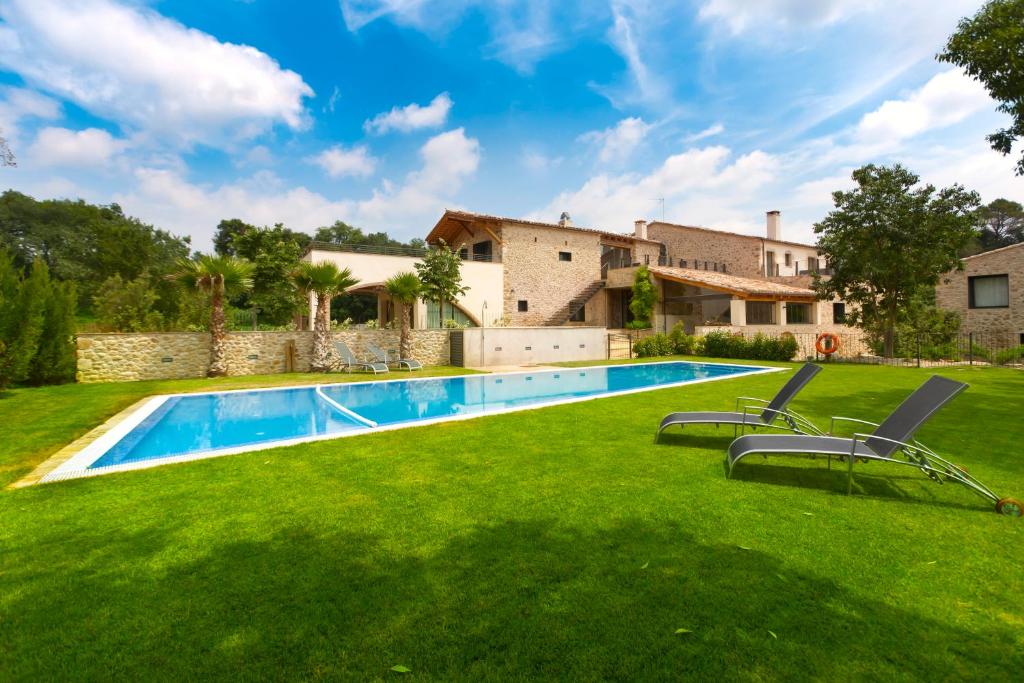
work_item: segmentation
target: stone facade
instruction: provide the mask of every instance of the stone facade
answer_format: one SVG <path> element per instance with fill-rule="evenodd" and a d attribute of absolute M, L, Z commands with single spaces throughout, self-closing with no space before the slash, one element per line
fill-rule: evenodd
<path fill-rule="evenodd" d="M 78 382 L 96 382 L 192 378 L 207 376 L 210 353 L 210 336 L 205 333 L 156 333 L 152 334 L 83 334 L 78 336 Z M 273 374 L 285 372 L 285 350 L 289 342 L 295 343 L 295 372 L 309 372 L 313 335 L 311 331 L 295 332 L 230 332 L 225 343 L 229 375 Z M 448 330 L 412 330 L 411 334 L 413 355 L 425 365 L 447 365 L 450 359 L 449 334 Z M 360 330 L 334 331 L 333 338 L 346 343 L 358 357 L 368 356 L 365 343 L 370 342 L 386 350 L 398 349 L 399 330 Z"/>
<path fill-rule="evenodd" d="M 502 258 L 504 269 L 504 318 L 513 326 L 540 326 L 565 322 L 554 319 L 567 304 L 600 279 L 601 237 L 598 233 L 506 223 L 501 226 Z M 525 301 L 528 309 L 525 313 L 518 310 L 518 301 Z M 571 261 L 559 260 L 562 252 L 571 254 Z"/>
<path fill-rule="evenodd" d="M 959 313 L 962 321 L 962 331 L 967 332 L 995 333 L 1016 335 L 1017 343 L 1024 343 L 1024 287 L 1024 243 L 968 257 L 962 260 L 964 270 L 945 273 L 936 289 L 936 303 L 939 308 Z M 970 308 L 969 289 L 969 277 L 985 275 L 1007 275 L 1009 288 L 1009 306 L 1004 308 Z"/>
<path fill-rule="evenodd" d="M 661 242 L 665 245 L 666 255 L 672 262 L 671 266 L 680 267 L 680 260 L 685 260 L 687 267 L 705 270 L 704 263 L 708 263 L 707 269 L 713 269 L 713 264 L 725 264 L 726 272 L 745 277 L 756 277 L 761 275 L 762 250 L 760 238 L 703 229 L 680 226 L 658 222 L 652 222 L 647 227 L 648 238 Z"/>

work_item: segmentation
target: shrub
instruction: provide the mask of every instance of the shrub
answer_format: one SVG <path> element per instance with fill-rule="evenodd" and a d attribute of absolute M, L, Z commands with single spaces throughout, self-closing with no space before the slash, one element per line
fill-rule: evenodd
<path fill-rule="evenodd" d="M 747 340 L 741 334 L 732 334 L 725 331 L 715 331 L 707 334 L 703 337 L 703 353 L 708 356 L 724 358 L 738 358 L 756 360 L 790 361 L 797 353 L 799 346 L 795 338 L 791 335 L 781 335 L 777 337 L 771 337 L 760 333 L 751 340 Z"/>
<path fill-rule="evenodd" d="M 51 281 L 47 265 L 41 259 L 34 262 L 27 276 L 21 274 L 6 253 L 0 250 L 0 389 L 18 382 L 54 383 L 73 379 L 75 368 L 74 313 L 76 301 L 72 285 Z"/>
<path fill-rule="evenodd" d="M 635 273 L 632 289 L 632 297 L 628 306 L 636 319 L 632 322 L 639 323 L 641 327 L 634 327 L 630 329 L 639 329 L 651 327 L 650 321 L 657 299 L 657 292 L 651 279 L 649 269 L 645 266 L 640 266 Z"/>
<path fill-rule="evenodd" d="M 637 340 L 633 345 L 633 351 L 637 357 L 651 357 L 672 355 L 674 352 L 674 345 L 670 338 L 663 334 L 657 334 Z"/>
<path fill-rule="evenodd" d="M 108 331 L 123 332 L 147 332 L 162 329 L 164 320 L 162 314 L 152 309 L 160 297 L 145 276 L 126 282 L 116 273 L 101 284 L 93 300 L 94 311 L 101 328 Z"/>
<path fill-rule="evenodd" d="M 696 338 L 686 333 L 682 323 L 677 323 L 673 327 L 668 336 L 673 346 L 673 353 L 680 355 L 690 355 L 694 354 Z"/>
<path fill-rule="evenodd" d="M 1024 358 L 1024 345 L 1020 345 L 1015 347 L 1006 349 L 995 354 L 993 360 L 994 363 L 1000 365 L 1005 365 L 1011 363 L 1023 362 Z"/>

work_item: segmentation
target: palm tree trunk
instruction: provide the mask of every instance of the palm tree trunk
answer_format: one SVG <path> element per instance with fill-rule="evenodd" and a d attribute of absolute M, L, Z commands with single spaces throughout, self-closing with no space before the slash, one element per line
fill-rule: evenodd
<path fill-rule="evenodd" d="M 224 306 L 224 295 L 218 284 L 214 283 L 212 288 L 211 301 L 211 322 L 210 326 L 211 336 L 211 358 L 208 376 L 213 377 L 227 376 L 227 367 L 225 347 L 226 337 L 226 332 Z"/>
<path fill-rule="evenodd" d="M 412 357 L 410 346 L 409 332 L 410 328 L 410 310 L 411 306 L 404 302 L 400 304 L 402 308 L 402 314 L 400 336 L 400 358 L 407 359 Z"/>
<path fill-rule="evenodd" d="M 330 368 L 330 297 L 322 293 L 317 293 L 317 305 L 314 323 L 314 332 L 313 353 L 311 363 L 311 369 L 315 372 L 327 372 Z"/>

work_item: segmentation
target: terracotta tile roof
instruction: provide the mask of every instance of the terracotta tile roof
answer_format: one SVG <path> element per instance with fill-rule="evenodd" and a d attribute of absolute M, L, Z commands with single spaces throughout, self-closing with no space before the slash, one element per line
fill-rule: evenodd
<path fill-rule="evenodd" d="M 649 266 L 650 272 L 656 276 L 675 281 L 733 294 L 743 297 L 751 297 L 790 298 L 804 300 L 817 297 L 813 290 L 760 279 L 742 277 L 726 273 L 709 271 L 660 266 Z"/>
<path fill-rule="evenodd" d="M 648 224 L 652 226 L 656 224 L 672 227 L 701 231 L 713 234 L 724 234 L 741 237 L 754 240 L 772 242 L 807 248 L 816 249 L 816 245 L 810 244 L 800 243 L 792 241 L 776 239 L 770 239 L 764 236 L 752 235 L 723 230 L 697 226 L 692 226 L 670 223 L 663 221 L 652 221 Z"/>
<path fill-rule="evenodd" d="M 468 220 L 484 220 L 504 222 L 547 228 L 585 232 L 607 236 L 622 240 L 660 244 L 657 240 L 641 239 L 629 233 L 619 233 L 592 228 L 573 225 L 565 226 L 555 223 L 508 217 L 458 210 L 446 209 L 444 214 L 427 237 L 427 242 L 431 242 L 443 221 L 450 217 Z"/>

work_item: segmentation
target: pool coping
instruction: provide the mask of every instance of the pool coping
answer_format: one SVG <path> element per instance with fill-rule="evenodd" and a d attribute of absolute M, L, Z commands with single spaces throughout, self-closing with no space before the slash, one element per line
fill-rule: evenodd
<path fill-rule="evenodd" d="M 746 373 L 668 383 L 656 386 L 636 388 L 475 413 L 447 416 L 303 437 L 210 450 L 88 469 L 90 465 L 170 399 L 181 397 L 328 387 L 438 380 L 445 377 L 411 377 L 353 382 L 335 382 L 154 395 L 140 400 L 111 417 L 105 422 L 61 449 L 29 474 L 12 484 L 11 488 L 90 477 L 249 452 L 435 424 L 491 416 L 690 385 L 782 371 L 791 369 L 787 367 L 672 360 L 643 363 L 623 363 L 490 373 L 484 377 L 495 377 L 526 374 L 532 375 L 559 372 L 669 364 L 711 365 L 750 368 Z"/>

